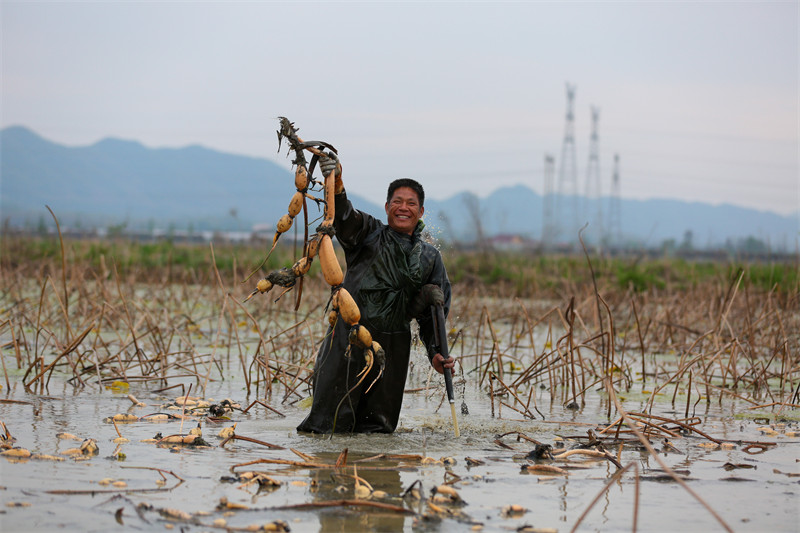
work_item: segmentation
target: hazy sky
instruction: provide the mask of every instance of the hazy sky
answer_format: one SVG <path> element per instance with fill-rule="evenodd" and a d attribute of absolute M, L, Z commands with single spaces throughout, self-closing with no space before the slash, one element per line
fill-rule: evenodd
<path fill-rule="evenodd" d="M 277 116 L 287 116 L 299 126 L 302 137 L 329 141 L 340 150 L 347 188 L 380 202 L 390 179 L 403 176 L 419 178 L 432 198 L 444 199 L 463 189 L 485 195 L 504 185 L 525 184 L 542 193 L 545 153 L 555 155 L 558 175 L 566 112 L 565 82 L 576 84 L 575 119 L 579 190 L 585 190 L 592 105 L 600 107 L 599 152 L 603 195 L 609 192 L 614 153 L 619 153 L 622 196 L 632 198 L 661 197 L 740 205 L 789 213 L 799 209 L 798 117 L 798 2 L 438 2 L 363 3 L 269 2 L 2 2 L 2 94 L 0 126 L 24 125 L 55 142 L 76 146 L 87 145 L 109 136 L 140 141 L 149 147 L 181 147 L 194 143 L 227 152 L 270 158 L 289 168 L 289 159 L 277 152 Z"/>

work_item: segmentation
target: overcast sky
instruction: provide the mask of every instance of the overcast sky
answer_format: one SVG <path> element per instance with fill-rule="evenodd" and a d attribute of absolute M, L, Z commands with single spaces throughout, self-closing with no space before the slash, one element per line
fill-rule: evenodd
<path fill-rule="evenodd" d="M 24 2 L 2 1 L 2 126 L 25 125 L 51 141 L 73 146 L 88 145 L 108 136 L 139 141 L 150 147 L 179 147 L 196 144 L 227 152 L 269 158 L 289 168 L 285 152 L 277 154 L 277 116 L 287 116 L 299 126 L 301 137 L 328 141 L 339 149 L 347 187 L 380 203 L 389 180 L 406 175 L 421 180 L 430 196 L 441 200 L 465 189 L 484 196 L 501 186 L 524 184 L 542 193 L 545 153 L 554 155 L 558 169 L 565 128 L 566 82 L 575 84 L 575 130 L 580 193 L 585 189 L 592 106 L 600 107 L 599 154 L 603 194 L 609 193 L 614 154 L 620 154 L 621 196 L 628 198 L 672 198 L 753 207 L 787 214 L 797 210 L 800 185 L 798 155 L 798 1 L 421 3 L 187 2 Z"/>

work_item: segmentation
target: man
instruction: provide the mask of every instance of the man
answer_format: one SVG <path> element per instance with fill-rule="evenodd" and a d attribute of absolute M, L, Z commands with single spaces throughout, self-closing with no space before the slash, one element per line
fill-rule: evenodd
<path fill-rule="evenodd" d="M 436 350 L 430 307 L 419 300 L 432 296 L 426 285 L 437 285 L 442 291 L 433 291 L 444 304 L 445 316 L 449 310 L 451 288 L 441 256 L 437 249 L 421 239 L 424 191 L 420 184 L 410 179 L 400 179 L 390 183 L 385 206 L 387 225 L 366 213 L 354 209 L 347 197 L 341 178 L 341 167 L 334 155 L 320 159 L 323 175 L 336 172 L 334 228 L 337 240 L 344 250 L 347 267 L 343 285 L 353 297 L 361 312 L 361 322 L 385 351 L 386 361 L 383 375 L 376 381 L 379 371 L 377 362 L 358 387 L 358 375 L 364 366 L 364 350 L 348 344 L 348 325 L 340 319 L 329 329 L 318 352 L 313 375 L 313 401 L 310 413 L 297 429 L 302 432 L 323 433 L 339 432 L 390 433 L 397 427 L 408 369 L 411 339 L 410 320 L 415 318 L 419 325 L 419 335 L 426 347 L 432 366 L 440 373 L 454 366 L 454 358 L 445 359 Z"/>

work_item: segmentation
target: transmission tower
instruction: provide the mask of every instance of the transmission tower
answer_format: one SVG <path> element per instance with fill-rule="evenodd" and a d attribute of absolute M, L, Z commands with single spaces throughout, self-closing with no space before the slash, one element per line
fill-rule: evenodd
<path fill-rule="evenodd" d="M 599 160 L 599 145 L 598 126 L 600 109 L 591 105 L 591 116 L 592 124 L 591 129 L 590 146 L 585 188 L 585 206 L 583 212 L 590 222 L 587 232 L 590 242 L 599 243 L 604 234 L 603 229 L 601 194 L 601 182 Z"/>
<path fill-rule="evenodd" d="M 559 177 L 559 191 L 557 202 L 558 223 L 556 229 L 556 234 L 568 241 L 577 239 L 578 225 L 578 194 L 577 173 L 576 152 L 574 132 L 574 116 L 573 109 L 576 86 L 566 83 L 567 107 L 565 131 L 560 162 Z"/>
<path fill-rule="evenodd" d="M 545 153 L 544 180 L 543 211 L 542 242 L 544 248 L 550 247 L 553 243 L 556 232 L 554 214 L 554 193 L 553 186 L 555 160 L 553 156 Z"/>
<path fill-rule="evenodd" d="M 621 203 L 620 194 L 620 182 L 619 155 L 615 153 L 612 177 L 611 193 L 609 201 L 609 216 L 606 239 L 611 247 L 618 248 L 622 245 Z"/>

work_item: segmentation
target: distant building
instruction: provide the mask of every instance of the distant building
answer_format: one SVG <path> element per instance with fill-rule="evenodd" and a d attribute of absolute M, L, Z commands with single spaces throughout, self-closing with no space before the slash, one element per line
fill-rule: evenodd
<path fill-rule="evenodd" d="M 511 234 L 499 234 L 489 239 L 490 245 L 493 249 L 501 251 L 518 251 L 531 250 L 537 248 L 540 242 L 521 235 Z"/>

